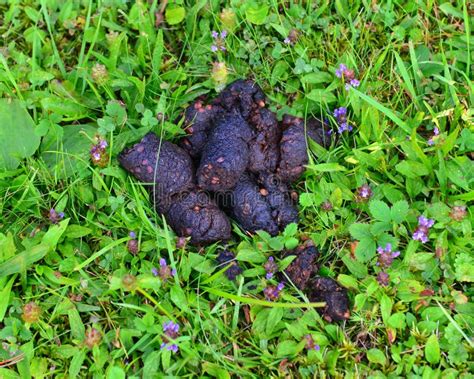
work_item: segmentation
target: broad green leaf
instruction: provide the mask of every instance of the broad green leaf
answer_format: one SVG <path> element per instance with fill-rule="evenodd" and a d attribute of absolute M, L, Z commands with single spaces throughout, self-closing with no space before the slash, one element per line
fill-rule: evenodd
<path fill-rule="evenodd" d="M 165 12 L 165 16 L 166 20 L 169 25 L 174 25 L 178 24 L 184 20 L 185 14 L 185 8 L 183 7 L 172 7 L 168 6 Z"/>
<path fill-rule="evenodd" d="M 360 240 L 355 251 L 355 255 L 359 261 L 363 262 L 367 262 L 368 261 L 374 257 L 376 253 L 376 244 L 374 240 L 370 238 L 364 238 Z"/>
<path fill-rule="evenodd" d="M 92 125 L 84 124 L 86 125 L 69 125 L 62 128 L 63 136 L 58 140 L 56 136 L 46 136 L 41 145 L 41 156 L 49 169 L 56 169 L 58 174 L 62 178 L 69 177 L 86 168 L 89 162 L 89 151 L 91 146 L 91 142 L 84 134 L 93 137 L 97 132 L 97 128 Z"/>
<path fill-rule="evenodd" d="M 313 89 L 311 92 L 306 95 L 307 98 L 321 104 L 328 104 L 335 103 L 337 100 L 336 96 L 330 91 L 327 89 Z"/>
<path fill-rule="evenodd" d="M 245 11 L 246 18 L 249 22 L 254 24 L 256 25 L 260 25 L 264 24 L 267 18 L 269 7 L 266 5 L 261 5 L 259 6 L 255 5 L 250 7 Z"/>
<path fill-rule="evenodd" d="M 384 353 L 380 350 L 375 348 L 373 348 L 367 351 L 367 358 L 370 362 L 382 365 L 382 366 L 385 365 L 386 361 L 386 357 Z"/>
<path fill-rule="evenodd" d="M 40 244 L 32 247 L 12 257 L 1 264 L 0 265 L 0 277 L 25 271 L 32 266 L 32 264 L 43 258 L 46 254 L 54 249 L 60 238 L 66 229 L 69 219 L 61 221 L 58 225 L 52 225 L 44 236 Z"/>
<path fill-rule="evenodd" d="M 268 314 L 268 318 L 267 319 L 265 333 L 270 336 L 277 325 L 281 320 L 283 316 L 284 312 L 283 308 L 272 308 Z"/>
<path fill-rule="evenodd" d="M 297 342 L 289 340 L 287 340 L 280 343 L 279 344 L 277 348 L 277 356 L 280 357 L 288 356 L 292 356 L 296 354 L 300 351 L 301 351 L 303 347 L 298 344 Z"/>
<path fill-rule="evenodd" d="M 69 367 L 69 377 L 70 379 L 74 379 L 78 377 L 81 370 L 82 365 L 86 357 L 85 350 L 83 349 L 73 356 Z"/>
<path fill-rule="evenodd" d="M 396 170 L 403 175 L 409 178 L 416 179 L 422 176 L 428 175 L 429 173 L 428 168 L 427 170 L 426 166 L 421 163 L 414 161 L 410 161 L 404 160 L 396 165 Z"/>
<path fill-rule="evenodd" d="M 390 212 L 392 221 L 396 223 L 402 223 L 406 218 L 408 214 L 409 210 L 409 204 L 404 200 L 400 201 L 398 201 L 392 206 Z"/>
<path fill-rule="evenodd" d="M 374 200 L 369 203 L 369 208 L 372 215 L 375 219 L 385 222 L 390 222 L 391 220 L 391 214 L 390 209 L 388 205 L 382 201 L 376 200 Z"/>
<path fill-rule="evenodd" d="M 432 364 L 437 364 L 440 360 L 440 348 L 438 340 L 438 338 L 436 334 L 432 334 L 428 339 L 426 344 L 425 347 L 425 356 L 427 361 Z"/>
<path fill-rule="evenodd" d="M 36 125 L 31 117 L 24 107 L 21 101 L 17 100 L 4 99 L 0 99 L 0 170 L 12 170 L 18 167 L 22 159 L 29 157 L 35 153 L 40 144 L 40 138 L 35 132 Z"/>
<path fill-rule="evenodd" d="M 13 276 L 8 283 L 4 286 L 2 290 L 0 290 L 0 322 L 2 322 L 8 307 L 9 303 L 12 286 L 16 278 L 17 277 Z"/>
<path fill-rule="evenodd" d="M 369 224 L 356 223 L 354 224 L 353 224 L 349 227 L 349 231 L 352 237 L 357 240 L 367 239 L 371 239 L 372 238 L 371 229 L 371 225 Z"/>
<path fill-rule="evenodd" d="M 380 302 L 380 307 L 381 311 L 382 319 L 386 325 L 391 314 L 392 307 L 393 305 L 393 301 L 385 294 L 383 294 L 381 299 Z"/>
<path fill-rule="evenodd" d="M 78 311 L 74 305 L 71 305 L 71 309 L 68 310 L 68 314 L 69 324 L 71 331 L 71 336 L 75 339 L 80 340 L 78 341 L 83 341 L 85 337 L 85 327 L 82 321 Z"/>

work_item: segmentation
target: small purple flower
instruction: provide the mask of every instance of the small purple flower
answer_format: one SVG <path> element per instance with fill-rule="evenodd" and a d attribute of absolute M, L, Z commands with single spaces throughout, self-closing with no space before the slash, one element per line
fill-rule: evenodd
<path fill-rule="evenodd" d="M 136 233 L 132 231 L 129 232 L 129 237 L 132 239 L 127 242 L 127 248 L 129 252 L 133 254 L 137 254 L 139 251 L 139 244 L 137 240 L 136 239 Z"/>
<path fill-rule="evenodd" d="M 177 353 L 179 349 L 177 345 L 173 343 L 170 343 L 170 340 L 174 340 L 179 337 L 179 331 L 180 329 L 179 324 L 170 321 L 163 323 L 163 330 L 164 336 L 162 336 L 163 341 L 161 345 L 161 349 L 165 349 L 174 353 Z"/>
<path fill-rule="evenodd" d="M 177 271 L 169 266 L 164 258 L 160 258 L 159 263 L 160 267 L 159 269 L 155 268 L 152 268 L 152 274 L 156 277 L 160 277 L 160 279 L 164 282 L 176 275 Z"/>
<path fill-rule="evenodd" d="M 336 69 L 335 74 L 338 78 L 342 78 L 344 74 L 347 70 L 347 66 L 346 65 L 341 63 L 338 69 Z"/>
<path fill-rule="evenodd" d="M 361 202 L 365 202 L 369 200 L 372 196 L 373 194 L 372 190 L 368 184 L 364 184 L 356 190 L 355 198 L 356 202 L 360 203 Z"/>
<path fill-rule="evenodd" d="M 427 143 L 428 143 L 429 146 L 431 146 L 435 144 L 435 137 L 439 136 L 440 132 L 439 133 L 439 128 L 435 127 L 433 131 L 433 136 L 429 139 Z"/>
<path fill-rule="evenodd" d="M 356 79 L 352 79 L 350 82 L 350 85 L 353 87 L 359 87 L 360 83 L 360 81 Z"/>
<path fill-rule="evenodd" d="M 58 212 L 53 208 L 51 208 L 49 212 L 49 216 L 48 217 L 51 222 L 51 223 L 56 224 L 61 220 L 63 219 L 65 215 L 64 212 Z"/>
<path fill-rule="evenodd" d="M 280 283 L 276 286 L 268 286 L 263 290 L 265 297 L 268 301 L 274 301 L 278 299 L 280 295 L 280 293 L 284 287 L 284 283 Z"/>
<path fill-rule="evenodd" d="M 270 256 L 267 261 L 264 265 L 264 268 L 266 272 L 266 279 L 268 280 L 272 279 L 274 275 L 278 270 L 278 266 L 275 261 L 273 256 Z"/>
<path fill-rule="evenodd" d="M 99 149 L 105 150 L 108 146 L 108 144 L 106 140 L 102 139 L 100 139 L 98 145 Z"/>
<path fill-rule="evenodd" d="M 318 351 L 320 350 L 320 346 L 314 342 L 313 338 L 310 334 L 306 334 L 308 335 L 305 335 L 306 343 L 305 348 L 308 350 L 313 350 Z"/>
<path fill-rule="evenodd" d="M 388 286 L 390 281 L 390 279 L 389 275 L 385 272 L 382 271 L 378 273 L 377 278 L 378 283 L 382 286 Z"/>
<path fill-rule="evenodd" d="M 352 131 L 352 127 L 347 121 L 347 108 L 345 107 L 339 107 L 334 110 L 333 114 L 339 126 L 338 127 L 338 133 L 341 134 L 345 131 Z"/>
<path fill-rule="evenodd" d="M 214 44 L 212 45 L 211 46 L 211 50 L 212 52 L 216 52 L 220 50 L 224 52 L 226 49 L 225 44 L 224 46 L 224 41 L 227 36 L 227 32 L 228 31 L 224 30 L 219 34 L 218 32 L 214 31 L 211 32 L 211 35 L 214 40 Z"/>
<path fill-rule="evenodd" d="M 417 240 L 423 243 L 425 243 L 429 241 L 428 234 L 429 230 L 434 224 L 434 220 L 426 218 L 426 217 L 422 215 L 418 219 L 418 226 L 414 233 L 413 234 L 413 240 Z"/>
<path fill-rule="evenodd" d="M 283 42 L 288 45 L 292 44 L 291 43 L 291 42 L 290 38 L 286 37 Z"/>
<path fill-rule="evenodd" d="M 129 237 L 133 239 L 137 238 L 136 237 L 136 233 L 134 231 L 130 231 L 129 233 Z"/>
<path fill-rule="evenodd" d="M 400 255 L 400 251 L 392 251 L 392 245 L 388 243 L 385 248 L 383 248 L 379 246 L 377 249 L 378 255 L 379 253 L 377 264 L 375 265 L 385 268 L 390 267 L 393 262 L 394 259 Z"/>

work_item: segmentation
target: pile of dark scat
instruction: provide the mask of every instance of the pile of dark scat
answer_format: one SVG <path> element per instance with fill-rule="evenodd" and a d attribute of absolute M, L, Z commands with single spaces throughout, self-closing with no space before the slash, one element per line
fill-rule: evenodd
<path fill-rule="evenodd" d="M 181 237 L 190 237 L 191 244 L 202 245 L 228 240 L 232 237 L 229 216 L 247 232 L 265 231 L 275 236 L 289 224 L 298 221 L 298 211 L 295 203 L 297 195 L 289 190 L 289 185 L 301 176 L 308 162 L 308 138 L 325 147 L 331 145 L 327 127 L 317 119 L 306 120 L 286 114 L 280 122 L 274 113 L 267 108 L 266 98 L 260 87 L 251 80 L 238 80 L 229 85 L 213 101 L 198 100 L 187 108 L 184 115 L 184 128 L 188 135 L 179 141 L 179 146 L 168 141 L 162 140 L 152 133 L 147 134 L 140 142 L 122 151 L 118 158 L 122 166 L 140 181 L 147 184 L 156 210 L 163 215 L 176 234 Z M 299 258 L 292 264 L 296 273 Z M 346 293 L 334 282 L 338 288 L 337 292 Z M 312 284 L 325 285 L 324 281 Z"/>

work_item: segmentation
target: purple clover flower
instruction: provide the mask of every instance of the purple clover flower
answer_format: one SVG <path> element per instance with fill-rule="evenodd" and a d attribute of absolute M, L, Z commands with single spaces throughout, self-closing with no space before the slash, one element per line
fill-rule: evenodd
<path fill-rule="evenodd" d="M 367 183 L 356 189 L 355 199 L 358 203 L 367 201 L 372 197 L 373 193 L 371 188 Z"/>
<path fill-rule="evenodd" d="M 437 127 L 436 126 L 433 130 L 433 136 L 429 139 L 427 143 L 428 143 L 429 146 L 431 146 L 435 144 L 435 137 L 439 136 L 440 132 L 439 133 L 439 128 Z"/>
<path fill-rule="evenodd" d="M 108 145 L 107 141 L 100 137 L 98 137 L 97 143 L 91 147 L 90 152 L 91 159 L 94 164 L 104 168 L 107 163 L 108 156 L 106 150 L 106 149 Z"/>
<path fill-rule="evenodd" d="M 268 301 L 274 301 L 278 299 L 280 295 L 280 293 L 284 287 L 284 283 L 280 283 L 276 286 L 268 286 L 263 290 L 265 297 Z"/>
<path fill-rule="evenodd" d="M 338 69 L 336 69 L 335 74 L 338 78 L 342 78 L 347 70 L 347 66 L 346 65 L 341 63 Z"/>
<path fill-rule="evenodd" d="M 382 286 L 388 286 L 390 281 L 390 279 L 389 274 L 383 271 L 382 271 L 378 273 L 377 278 L 377 282 Z"/>
<path fill-rule="evenodd" d="M 152 274 L 156 277 L 158 277 L 164 282 L 171 278 L 177 274 L 176 270 L 171 268 L 167 263 L 166 259 L 162 258 L 160 258 L 159 262 L 160 268 L 152 268 Z"/>
<path fill-rule="evenodd" d="M 413 234 L 413 240 L 417 240 L 423 243 L 425 243 L 429 241 L 428 234 L 429 230 L 434 224 L 434 220 L 426 218 L 426 217 L 422 215 L 418 219 L 418 226 L 414 233 Z"/>
<path fill-rule="evenodd" d="M 394 259 L 400 255 L 400 251 L 392 251 L 392 247 L 390 243 L 388 243 L 384 249 L 380 245 L 377 249 L 377 253 L 379 254 L 378 259 L 376 265 L 381 267 L 384 268 L 390 267 L 393 262 Z"/>
<path fill-rule="evenodd" d="M 354 77 L 356 76 L 355 75 L 354 70 L 350 70 L 346 65 L 341 63 L 335 72 L 336 77 L 343 79 L 343 80 L 345 84 L 345 88 L 347 91 L 351 89 L 349 88 L 355 87 L 353 88 L 359 87 L 360 83 L 360 81 Z"/>
<path fill-rule="evenodd" d="M 333 114 L 339 126 L 338 127 L 338 133 L 341 134 L 345 131 L 352 131 L 353 127 L 347 122 L 347 108 L 345 107 L 339 107 L 334 110 Z"/>
<path fill-rule="evenodd" d="M 53 208 L 51 208 L 49 212 L 49 216 L 48 217 L 51 222 L 51 223 L 56 224 L 61 220 L 63 219 L 65 215 L 64 212 L 58 212 Z"/>
<path fill-rule="evenodd" d="M 274 275 L 278 270 L 278 266 L 275 261 L 273 256 L 270 256 L 267 261 L 264 265 L 264 268 L 266 272 L 266 279 L 268 280 L 272 279 Z"/>
<path fill-rule="evenodd" d="M 179 331 L 180 329 L 179 324 L 170 321 L 163 323 L 163 330 L 164 336 L 162 337 L 163 341 L 161 345 L 161 349 L 165 349 L 174 353 L 178 353 L 179 349 L 177 345 L 178 344 L 170 343 L 170 340 L 174 340 L 179 337 Z"/>
<path fill-rule="evenodd" d="M 313 350 L 318 351 L 320 350 L 320 346 L 314 342 L 313 337 L 309 334 L 305 335 L 306 344 L 305 347 L 308 350 Z"/>
<path fill-rule="evenodd" d="M 224 30 L 219 34 L 218 32 L 214 31 L 211 32 L 211 35 L 214 40 L 214 44 L 211 45 L 211 50 L 212 52 L 216 52 L 220 50 L 222 51 L 226 51 L 226 48 L 224 44 L 224 41 L 227 36 L 227 32 L 228 31 Z"/>

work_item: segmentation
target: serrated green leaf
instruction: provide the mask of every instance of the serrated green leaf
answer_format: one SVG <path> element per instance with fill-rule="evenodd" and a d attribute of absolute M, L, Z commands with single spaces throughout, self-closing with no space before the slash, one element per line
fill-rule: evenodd
<path fill-rule="evenodd" d="M 409 210 L 409 205 L 407 201 L 403 200 L 399 201 L 397 201 L 391 208 L 390 212 L 391 218 L 395 223 L 402 223 L 406 218 L 408 214 Z"/>
<path fill-rule="evenodd" d="M 382 201 L 378 200 L 374 200 L 369 203 L 369 209 L 372 216 L 376 219 L 380 221 L 386 222 L 390 222 L 391 220 L 391 216 L 390 209 L 388 205 Z"/>
<path fill-rule="evenodd" d="M 355 251 L 355 255 L 359 261 L 363 262 L 367 262 L 368 261 L 374 257 L 376 253 L 376 244 L 374 240 L 368 238 L 364 238 L 360 240 Z"/>
<path fill-rule="evenodd" d="M 352 224 L 349 228 L 349 231 L 352 237 L 357 240 L 368 239 L 372 239 L 371 229 L 371 225 L 369 224 L 355 223 L 356 224 Z"/>

